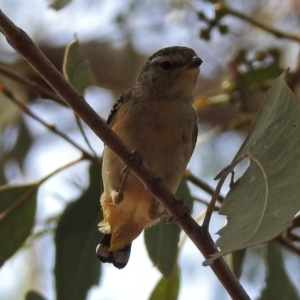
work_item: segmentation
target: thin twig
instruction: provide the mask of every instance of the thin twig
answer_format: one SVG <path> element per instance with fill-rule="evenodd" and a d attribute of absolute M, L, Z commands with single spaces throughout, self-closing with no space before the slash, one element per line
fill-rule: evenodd
<path fill-rule="evenodd" d="M 133 153 L 112 130 L 97 114 L 84 99 L 66 80 L 43 54 L 24 31 L 17 27 L 0 9 L 0 29 L 5 36 L 9 44 L 23 56 L 27 61 L 67 103 L 95 133 L 128 167 L 141 181 L 147 188 L 149 192 L 162 203 L 169 213 L 190 238 L 201 252 L 206 259 L 212 254 L 218 251 L 209 233 L 200 226 L 195 221 L 185 210 L 178 202 L 175 196 L 165 185 L 162 180 L 148 169 L 137 152 Z M 223 258 L 218 258 L 210 267 L 228 292 L 232 299 L 241 300 L 249 300 L 249 297 L 229 268 Z"/>
<path fill-rule="evenodd" d="M 48 89 L 29 79 L 15 72 L 2 64 L 0 64 L 0 73 L 1 73 L 21 83 L 34 89 L 39 92 L 42 96 L 45 96 L 65 106 L 65 102 L 54 92 Z"/>
<path fill-rule="evenodd" d="M 82 135 L 85 142 L 93 154 L 94 157 L 97 157 L 97 154 L 91 145 L 91 144 L 88 139 L 85 132 L 81 122 L 81 120 L 78 115 L 74 113 L 76 123 L 80 131 L 80 132 Z"/>
<path fill-rule="evenodd" d="M 300 43 L 300 36 L 295 34 L 290 33 L 281 31 L 277 29 L 256 20 L 226 5 L 219 3 L 218 2 L 215 6 L 215 10 L 219 13 L 223 15 L 229 15 L 234 16 L 259 28 L 263 30 L 272 34 L 278 38 L 283 38 L 295 41 L 299 43 Z"/>
<path fill-rule="evenodd" d="M 207 206 L 209 205 L 209 202 L 196 196 L 191 195 L 193 196 L 191 197 L 195 200 L 193 201 L 196 201 L 203 204 Z M 214 211 L 219 211 L 220 209 L 220 207 L 216 205 L 215 204 Z"/>
<path fill-rule="evenodd" d="M 9 68 L 1 64 L 0 65 L 0 73 L 1 73 L 11 78 L 32 88 L 39 92 L 43 96 L 45 96 L 65 106 L 66 105 L 62 98 L 60 97 L 54 92 L 48 89 L 29 79 L 15 72 Z M 81 124 L 79 120 L 75 117 L 76 119 L 77 124 L 81 132 L 86 143 L 92 152 L 94 156 L 94 157 L 98 157 L 87 138 Z M 58 132 L 52 130 L 50 127 L 46 126 L 47 128 L 56 133 Z M 52 127 L 54 126 L 50 125 L 48 125 Z M 57 134 L 60 135 L 61 137 L 61 134 Z M 56 130 L 55 127 L 54 130 Z"/>
<path fill-rule="evenodd" d="M 290 233 L 289 231 L 287 235 L 288 237 L 291 241 L 295 241 L 300 242 L 300 236 L 299 235 L 294 233 L 290 231 Z"/>
<path fill-rule="evenodd" d="M 209 185 L 205 182 L 200 179 L 194 175 L 188 170 L 185 170 L 184 174 L 184 178 L 191 182 L 192 183 L 200 188 L 207 193 L 212 196 L 214 193 L 214 189 Z M 217 199 L 222 203 L 224 201 L 224 197 L 220 195 L 219 194 Z"/>
<path fill-rule="evenodd" d="M 78 158 L 74 159 L 60 167 L 55 170 L 37 182 L 33 184 L 31 188 L 28 190 L 21 196 L 17 199 L 7 208 L 2 212 L 0 214 L 0 222 L 4 221 L 7 217 L 28 200 L 31 195 L 38 189 L 41 184 L 54 175 L 62 170 L 63 170 L 85 159 L 86 159 L 84 155 L 82 155 Z"/>
<path fill-rule="evenodd" d="M 14 103 L 19 107 L 21 108 L 23 112 L 29 116 L 37 121 L 45 127 L 68 142 L 76 148 L 81 151 L 86 158 L 92 161 L 99 161 L 99 159 L 98 159 L 87 152 L 79 145 L 74 141 L 71 139 L 64 133 L 60 131 L 53 125 L 48 123 L 40 118 L 39 116 L 29 109 L 30 108 L 23 103 L 15 98 L 13 94 L 5 87 L 0 83 L 0 91 L 1 91 Z"/>
<path fill-rule="evenodd" d="M 228 174 L 233 172 L 233 169 L 244 159 L 252 155 L 248 152 L 246 152 L 235 160 L 228 166 L 223 169 L 215 178 L 215 180 L 219 179 L 219 181 L 215 190 L 213 194 L 210 202 L 207 208 L 207 211 L 202 225 L 204 229 L 208 231 L 210 220 L 216 204 L 217 199 L 225 180 L 226 179 Z"/>
<path fill-rule="evenodd" d="M 209 225 L 213 211 L 215 210 L 215 205 L 220 192 L 225 180 L 226 180 L 227 174 L 223 174 L 223 175 L 220 179 L 215 190 L 213 194 L 210 202 L 207 208 L 206 214 L 203 221 L 202 226 L 204 229 L 208 231 Z"/>
<path fill-rule="evenodd" d="M 38 183 L 35 184 L 30 188 L 21 196 L 14 201 L 11 205 L 2 212 L 0 214 L 0 223 L 5 220 L 5 219 L 25 202 L 26 202 L 33 193 L 37 190 L 40 185 L 39 181 Z"/>
<path fill-rule="evenodd" d="M 275 239 L 275 240 L 286 247 L 287 248 L 293 252 L 298 255 L 300 255 L 300 248 L 298 247 L 291 241 L 286 237 L 282 235 L 281 235 L 279 236 Z"/>

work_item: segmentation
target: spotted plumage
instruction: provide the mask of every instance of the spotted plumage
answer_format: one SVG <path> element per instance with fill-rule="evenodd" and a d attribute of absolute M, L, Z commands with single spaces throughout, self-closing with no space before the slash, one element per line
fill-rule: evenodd
<path fill-rule="evenodd" d="M 160 50 L 151 56 L 142 67 L 132 88 L 120 96 L 110 112 L 107 122 L 112 129 L 132 150 L 136 150 L 141 154 L 146 165 L 162 179 L 172 192 L 176 192 L 184 171 L 194 149 L 197 135 L 197 119 L 195 110 L 192 104 L 192 93 L 202 61 L 192 49 L 185 47 L 169 47 Z M 99 230 L 106 235 L 96 249 L 100 261 L 113 263 L 117 268 L 122 268 L 127 264 L 130 253 L 131 243 L 145 228 L 156 224 L 165 213 L 165 209 L 157 199 L 150 195 L 139 179 L 125 168 L 124 164 L 109 148 L 105 146 L 102 169 L 104 190 L 101 198 L 104 220 L 99 223 Z"/>

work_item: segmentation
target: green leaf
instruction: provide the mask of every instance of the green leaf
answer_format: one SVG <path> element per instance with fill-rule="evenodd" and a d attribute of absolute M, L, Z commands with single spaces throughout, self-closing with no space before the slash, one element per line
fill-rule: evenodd
<path fill-rule="evenodd" d="M 100 276 L 100 265 L 95 253 L 96 246 L 100 238 L 100 234 L 96 226 L 102 218 L 100 205 L 101 181 L 101 169 L 99 164 L 92 164 L 90 167 L 90 184 L 86 191 L 81 195 L 79 199 L 68 204 L 58 223 L 55 238 L 56 252 L 55 271 L 55 275 L 57 295 L 57 300 L 63 300 L 67 299 L 78 300 L 82 300 L 86 299 L 89 289 L 94 285 L 98 284 Z"/>
<path fill-rule="evenodd" d="M 0 187 L 0 214 L 1 218 L 0 225 L 0 239 L 1 243 L 0 252 L 0 266 L 20 248 L 30 233 L 33 227 L 35 218 L 37 198 L 37 190 L 40 184 L 34 183 L 34 184 L 11 186 L 8 185 Z M 21 203 L 4 218 L 2 214 L 16 203 Z"/>
<path fill-rule="evenodd" d="M 180 285 L 180 274 L 178 266 L 176 266 L 173 270 L 169 278 L 163 277 L 161 278 L 155 287 L 150 296 L 149 300 L 158 300 L 156 299 L 163 300 L 176 300 L 178 297 Z"/>
<path fill-rule="evenodd" d="M 68 80 L 71 85 L 81 94 L 83 94 L 85 89 L 90 86 L 96 84 L 96 80 L 88 60 L 81 51 L 79 43 L 77 39 L 76 39 L 67 46 L 64 58 L 63 67 L 63 71 L 64 75 Z"/>
<path fill-rule="evenodd" d="M 237 84 L 242 87 L 248 88 L 251 86 L 255 86 L 260 85 L 266 82 L 266 81 L 273 80 L 281 74 L 283 70 L 276 65 L 272 65 L 268 66 L 264 66 L 257 68 L 253 68 L 245 73 L 241 74 L 238 78 L 237 80 Z"/>
<path fill-rule="evenodd" d="M 267 249 L 266 253 L 267 273 L 266 281 L 266 285 L 261 294 L 259 300 L 268 300 L 272 299 L 289 300 L 296 300 L 300 298 L 295 287 L 292 283 L 285 270 L 283 257 L 281 249 L 275 242 L 271 242 L 265 245 Z"/>
<path fill-rule="evenodd" d="M 145 230 L 144 235 L 146 247 L 150 258 L 154 264 L 164 276 L 168 277 L 172 272 L 177 261 L 178 248 L 178 244 L 180 235 L 180 229 L 177 224 L 174 223 L 166 224 L 163 219 L 159 224 Z M 177 192 L 176 195 L 178 199 L 184 199 L 187 206 L 191 209 L 193 201 L 188 188 L 186 181 L 182 180 Z"/>
<path fill-rule="evenodd" d="M 46 300 L 46 298 L 45 298 L 39 293 L 35 291 L 28 291 L 25 296 L 25 300 Z"/>
<path fill-rule="evenodd" d="M 59 10 L 67 5 L 72 1 L 70 0 L 47 0 L 50 2 L 49 5 L 52 8 L 56 10 Z"/>
<path fill-rule="evenodd" d="M 175 194 L 177 199 L 182 200 L 183 200 L 185 205 L 186 205 L 189 210 L 190 213 L 192 213 L 193 209 L 194 199 L 191 195 L 190 190 L 187 184 L 187 180 L 183 178 L 177 190 L 176 194 Z"/>
<path fill-rule="evenodd" d="M 178 245 L 180 232 L 180 228 L 174 223 L 166 224 L 163 220 L 160 223 L 144 231 L 144 236 L 147 250 L 150 258 L 153 263 L 159 270 L 164 276 L 168 277 L 171 273 L 177 260 Z"/>
<path fill-rule="evenodd" d="M 216 245 L 222 249 L 218 254 L 213 255 L 213 259 L 230 252 L 245 248 L 271 240 L 283 231 L 299 210 L 300 204 L 300 187 L 299 183 L 300 171 L 300 108 L 299 103 L 284 81 L 285 74 L 282 74 L 273 84 L 261 106 L 251 131 L 235 157 L 234 161 L 246 153 L 250 154 L 250 165 L 245 173 L 233 186 L 226 197 L 220 213 L 227 216 L 228 224 L 219 231 L 220 237 Z"/>
<path fill-rule="evenodd" d="M 0 151 L 0 184 L 5 184 L 6 182 L 4 171 L 6 164 L 12 160 L 17 163 L 19 168 L 23 173 L 23 168 L 25 159 L 33 143 L 33 139 L 24 118 L 21 118 L 16 121 L 14 125 L 10 127 L 17 131 L 17 137 L 15 142 L 10 148 L 11 140 L 9 139 L 10 135 L 5 135 L 2 137 L 0 131 L 0 145 L 2 144 Z M 4 137 L 8 137 L 8 139 L 4 139 Z M 1 115 L 0 118 L 1 120 Z"/>
<path fill-rule="evenodd" d="M 233 273 L 238 279 L 241 277 L 243 269 L 243 264 L 245 259 L 246 253 L 246 249 L 241 249 L 228 254 L 224 257 L 225 260 L 228 265 Z"/>

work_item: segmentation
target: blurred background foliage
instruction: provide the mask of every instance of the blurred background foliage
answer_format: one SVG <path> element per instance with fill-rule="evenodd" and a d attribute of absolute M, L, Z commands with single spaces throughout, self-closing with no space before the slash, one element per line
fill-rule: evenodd
<path fill-rule="evenodd" d="M 121 1 L 97 0 L 30 0 L 26 1 L 2 0 L 0 7 L 15 23 L 29 34 L 55 66 L 61 71 L 66 46 L 77 34 L 82 51 L 89 61 L 97 83 L 85 91 L 86 100 L 94 107 L 101 117 L 106 118 L 111 107 L 119 94 L 131 86 L 139 69 L 148 56 L 160 48 L 173 45 L 183 45 L 193 48 L 204 61 L 195 91 L 195 105 L 199 116 L 200 132 L 198 143 L 188 168 L 198 177 L 212 185 L 215 175 L 231 161 L 249 129 L 261 100 L 275 78 L 286 68 L 291 68 L 286 82 L 299 99 L 300 89 L 300 63 L 299 59 L 300 31 L 300 2 L 296 0 L 243 1 L 239 0 L 218 1 L 192 0 L 143 1 L 129 0 Z M 68 261 L 68 255 L 55 259 L 71 266 L 82 258 L 82 244 L 88 244 L 86 249 L 94 249 L 97 243 L 97 232 L 88 231 L 101 219 L 96 207 L 99 196 L 100 177 L 94 165 L 86 161 L 69 168 L 50 179 L 39 189 L 36 219 L 33 233 L 22 248 L 0 269 L 0 299 L 23 299 L 28 290 L 37 290 L 47 299 L 56 299 L 53 272 L 58 276 L 58 263 L 54 267 L 55 247 L 64 247 L 72 259 Z M 81 152 L 44 126 L 40 125 L 12 102 L 9 95 L 26 105 L 49 125 L 66 134 L 86 151 L 90 150 L 80 132 L 73 114 L 68 108 L 42 91 L 21 82 L 16 74 L 49 89 L 47 85 L 9 46 L 0 35 L 0 83 L 10 93 L 0 93 L 0 184 L 28 183 L 45 176 Z M 61 283 L 73 286 L 82 284 L 83 297 L 78 290 L 72 299 L 100 299 L 148 299 L 157 281 L 169 287 L 147 257 L 143 239 L 139 238 L 129 266 L 122 273 L 103 266 L 99 284 L 100 270 L 98 260 L 91 261 L 86 253 L 80 275 L 91 279 L 88 283 L 82 283 L 82 277 L 68 283 L 63 278 L 80 276 L 77 268 L 63 269 L 67 272 L 56 279 L 56 287 Z M 252 299 L 258 298 L 264 287 L 265 269 L 267 274 L 274 254 L 282 266 L 278 272 L 292 285 L 299 279 L 299 262 L 296 256 L 280 248 L 272 249 L 272 244 L 265 252 L 261 246 L 251 249 L 239 260 L 238 255 L 229 261 L 239 261 L 236 273 L 241 275 L 241 280 Z M 202 258 L 187 240 L 180 254 L 181 278 L 179 299 L 200 299 L 225 299 L 229 298 L 209 270 L 201 266 Z M 83 125 L 84 130 L 95 152 L 100 156 L 103 149 L 102 143 Z M 83 195 L 96 203 L 89 206 L 90 211 L 78 216 L 72 210 L 84 210 Z M 190 192 L 194 197 L 208 200 L 209 196 L 189 183 Z M 224 224 L 224 219 L 216 215 L 212 227 L 212 234 Z M 196 202 L 193 212 L 196 217 L 206 205 Z M 179 272 L 176 266 L 170 279 L 175 280 L 177 289 Z M 29 292 L 25 299 L 43 299 L 37 294 Z M 81 231 L 74 243 L 71 228 Z M 265 288 L 261 299 L 266 299 L 269 291 Z M 61 229 L 69 239 L 61 238 Z M 241 174 L 244 169 L 240 166 L 236 173 Z M 70 223 L 64 223 L 69 213 Z M 299 294 L 299 286 L 292 297 Z M 68 299 L 62 294 L 59 299 Z M 128 291 L 129 285 L 136 286 Z"/>

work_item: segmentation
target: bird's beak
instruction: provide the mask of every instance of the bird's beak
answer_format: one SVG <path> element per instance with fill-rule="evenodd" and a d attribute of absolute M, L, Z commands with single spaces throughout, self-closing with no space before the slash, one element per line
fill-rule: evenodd
<path fill-rule="evenodd" d="M 199 68 L 202 63 L 202 60 L 197 56 L 193 56 L 195 57 L 192 57 L 190 61 L 186 64 L 184 68 L 190 69 L 191 68 Z"/>
<path fill-rule="evenodd" d="M 199 73 L 199 68 L 202 63 L 202 60 L 197 56 L 193 56 L 181 69 L 181 80 L 186 84 L 191 83 L 194 85 L 197 79 L 197 77 Z"/>

